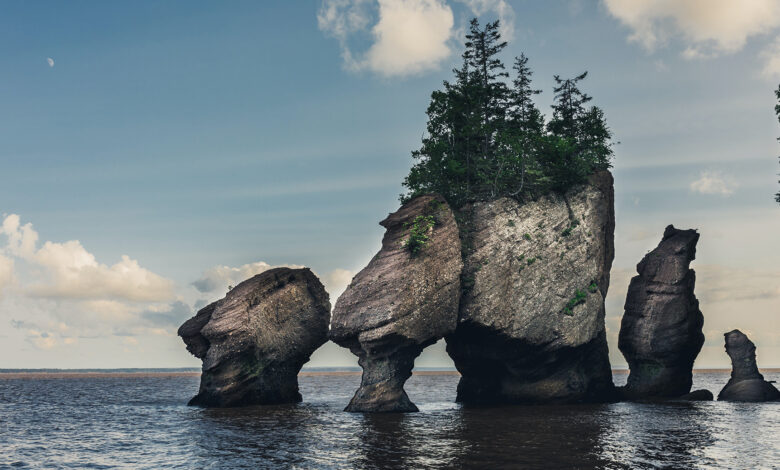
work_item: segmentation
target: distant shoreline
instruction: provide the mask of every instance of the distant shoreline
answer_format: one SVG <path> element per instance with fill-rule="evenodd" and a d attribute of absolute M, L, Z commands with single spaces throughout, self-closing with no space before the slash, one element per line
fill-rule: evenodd
<path fill-rule="evenodd" d="M 197 370 L 167 369 L 158 370 L 152 369 L 120 369 L 56 370 L 46 369 L 38 370 L 24 369 L 20 370 L 8 369 L 0 369 L 0 380 L 7 379 L 74 379 L 97 378 L 150 378 L 199 377 L 201 372 Z M 299 373 L 299 377 L 329 376 L 360 376 L 362 371 L 353 369 L 335 369 L 319 370 L 315 369 L 303 370 Z M 423 369 L 413 371 L 413 375 L 422 375 L 427 376 L 431 375 L 454 376 L 460 375 L 457 370 L 449 369 Z M 730 373 L 731 369 L 694 369 L 694 374 L 703 373 Z M 780 373 L 780 368 L 762 368 L 761 373 Z M 628 369 L 612 369 L 613 374 L 628 374 Z"/>

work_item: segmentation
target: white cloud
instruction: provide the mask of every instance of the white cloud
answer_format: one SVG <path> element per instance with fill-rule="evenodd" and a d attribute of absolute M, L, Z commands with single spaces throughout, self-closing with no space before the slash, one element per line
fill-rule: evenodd
<path fill-rule="evenodd" d="M 0 315 L 19 331 L 22 338 L 37 349 L 48 349 L 77 343 L 76 337 L 106 337 L 124 331 L 147 333 L 160 326 L 159 317 L 180 318 L 181 308 L 160 306 L 161 313 L 155 317 L 144 316 L 145 310 L 162 302 L 169 303 L 174 300 L 174 283 L 140 266 L 138 262 L 125 255 L 114 265 L 102 264 L 76 240 L 61 243 L 46 241 L 39 247 L 39 235 L 30 223 L 22 224 L 19 215 L 12 214 L 5 217 L 0 225 L 0 285 L 4 295 L 0 299 Z"/>
<path fill-rule="evenodd" d="M 281 267 L 301 268 L 304 266 L 294 265 L 284 265 L 272 266 L 264 262 L 261 261 L 242 265 L 238 267 L 220 266 L 213 267 L 205 271 L 200 278 L 191 284 L 200 292 L 205 293 L 220 291 L 226 291 L 229 286 L 234 286 L 254 276 L 272 268 Z"/>
<path fill-rule="evenodd" d="M 402 76 L 416 74 L 438 67 L 441 61 L 449 57 L 451 50 L 448 43 L 453 33 L 454 18 L 451 8 L 440 0 L 378 0 L 378 21 L 370 30 L 374 41 L 364 53 L 355 55 L 349 44 L 350 37 L 357 33 L 366 32 L 373 20 L 372 12 L 377 3 L 364 0 L 325 0 L 317 15 L 319 28 L 324 32 L 337 38 L 340 42 L 344 61 L 347 68 L 355 71 L 367 70 L 386 76 Z"/>
<path fill-rule="evenodd" d="M 772 79 L 780 78 L 780 34 L 762 51 L 760 55 L 764 62 L 762 70 L 762 75 L 767 78 Z"/>
<path fill-rule="evenodd" d="M 697 180 L 690 183 L 689 187 L 692 192 L 697 192 L 703 194 L 718 194 L 724 196 L 731 196 L 738 185 L 735 181 L 723 176 L 720 172 L 708 171 L 704 171 Z"/>
<path fill-rule="evenodd" d="M 776 0 L 637 0 L 630 1 L 618 0 L 604 0 L 605 5 L 611 14 L 632 30 L 629 40 L 637 42 L 650 51 L 665 44 L 673 37 L 681 37 L 687 45 L 682 56 L 689 59 L 713 57 L 725 53 L 732 53 L 742 49 L 749 37 L 767 33 L 780 26 L 780 2 Z"/>
<path fill-rule="evenodd" d="M 449 40 L 452 35 L 454 20 L 451 8 L 437 0 L 380 0 L 379 21 L 373 28 L 374 43 L 367 52 L 363 66 L 387 76 L 414 74 L 438 67 L 439 63 L 450 55 Z"/>
<path fill-rule="evenodd" d="M 2 255 L 0 255 L 0 295 L 2 294 L 3 288 L 11 283 L 13 279 L 14 267 L 14 262 L 13 260 Z"/>
<path fill-rule="evenodd" d="M 487 13 L 493 14 L 497 16 L 500 23 L 500 30 L 503 40 L 510 41 L 514 39 L 515 17 L 515 13 L 513 9 L 506 0 L 459 0 L 466 4 L 474 15 L 481 16 Z M 581 10 L 582 6 L 577 0 L 573 0 L 569 5 L 569 11 L 573 16 L 578 14 Z"/>
<path fill-rule="evenodd" d="M 452 54 L 451 42 L 456 36 L 453 11 L 445 0 L 324 0 L 317 14 L 318 26 L 321 31 L 337 39 L 341 47 L 341 54 L 346 68 L 353 71 L 367 70 L 388 77 L 412 75 L 435 69 Z M 473 15 L 479 16 L 487 14 L 499 18 L 502 38 L 510 42 L 514 38 L 515 12 L 506 0 L 456 0 L 467 6 Z M 354 44 L 361 39 L 370 39 L 370 45 L 356 53 Z"/>
<path fill-rule="evenodd" d="M 7 238 L 7 243 L 5 250 L 13 255 L 23 257 L 31 257 L 34 253 L 38 238 L 38 234 L 33 230 L 31 222 L 22 226 L 20 222 L 20 217 L 16 214 L 10 214 L 4 218 L 2 225 L 0 227 L 0 234 L 4 234 Z"/>
<path fill-rule="evenodd" d="M 102 299 L 136 301 L 166 301 L 173 297 L 173 282 L 141 267 L 137 261 L 123 255 L 120 261 L 111 266 L 98 263 L 94 256 L 85 249 L 77 239 L 61 243 L 46 241 L 40 249 L 35 250 L 39 236 L 30 223 L 21 226 L 19 215 L 11 214 L 4 219 L 0 233 L 7 238 L 5 252 L 25 262 L 38 273 L 36 277 L 41 280 L 36 283 L 26 286 L 27 293 L 37 297 L 87 299 Z"/>
<path fill-rule="evenodd" d="M 324 0 L 317 15 L 318 25 L 321 30 L 332 35 L 341 41 L 346 41 L 350 34 L 367 29 L 371 20 L 371 16 L 369 6 L 374 2 L 371 0 Z"/>
<path fill-rule="evenodd" d="M 336 269 L 323 276 L 322 281 L 330 296 L 330 301 L 333 306 L 337 299 L 349 284 L 356 273 L 345 269 Z"/>
<path fill-rule="evenodd" d="M 273 266 L 265 262 L 259 261 L 237 267 L 221 266 L 216 266 L 205 271 L 200 278 L 190 284 L 202 293 L 223 293 L 227 291 L 228 286 L 233 286 L 267 270 L 279 267 L 301 268 L 305 266 L 295 265 L 285 265 Z M 335 300 L 346 288 L 356 273 L 345 269 L 335 269 L 321 276 L 316 273 L 330 295 L 331 304 L 335 304 Z"/>
<path fill-rule="evenodd" d="M 30 341 L 39 349 L 50 349 L 57 345 L 57 341 L 55 337 L 46 332 L 40 332 L 35 330 L 31 330 L 28 332 Z"/>
<path fill-rule="evenodd" d="M 52 68 L 54 67 L 55 63 L 53 58 L 49 57 L 46 60 L 49 67 Z"/>
<path fill-rule="evenodd" d="M 60 339 L 64 345 L 71 345 L 77 343 L 76 338 L 69 336 L 68 327 L 64 323 L 51 321 L 44 325 L 26 321 L 21 321 L 13 320 L 11 323 L 12 327 L 22 331 L 25 341 L 33 345 L 36 349 L 45 350 L 49 350 L 60 344 Z"/>

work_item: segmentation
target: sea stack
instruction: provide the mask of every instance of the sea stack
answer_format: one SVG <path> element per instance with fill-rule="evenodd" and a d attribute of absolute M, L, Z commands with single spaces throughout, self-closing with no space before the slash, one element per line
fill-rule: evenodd
<path fill-rule="evenodd" d="M 411 374 L 415 359 L 425 347 L 454 331 L 456 325 L 462 263 L 460 254 L 461 246 L 455 218 L 447 203 L 439 196 L 427 195 L 413 198 L 379 224 L 386 228 L 381 249 L 363 270 L 358 273 L 336 303 L 329 338 L 357 355 L 363 371 L 361 384 L 345 411 L 356 412 L 403 412 L 418 411 L 402 387 Z"/>
<path fill-rule="evenodd" d="M 614 227 L 613 179 L 608 171 L 593 174 L 588 183 L 571 188 L 563 194 L 551 193 L 524 204 L 507 197 L 463 207 L 459 220 L 464 237 L 464 258 L 463 289 L 457 330 L 447 337 L 447 350 L 461 374 L 456 400 L 466 404 L 599 402 L 613 399 L 614 392 L 605 331 L 605 300 L 614 253 L 613 237 Z"/>
<path fill-rule="evenodd" d="M 754 343 L 738 329 L 725 333 L 725 349 L 732 362 L 732 371 L 730 380 L 718 396 L 718 400 L 730 401 L 753 402 L 780 400 L 780 391 L 770 383 L 766 381 L 757 368 Z"/>
<path fill-rule="evenodd" d="M 302 398 L 298 390 L 297 374 L 316 349 L 326 342 L 330 315 L 329 297 L 319 279 L 308 269 L 275 268 L 257 275 L 233 288 L 224 298 L 205 307 L 180 327 L 178 331 L 190 352 L 203 361 L 200 391 L 188 404 L 207 407 L 221 407 L 299 402 Z"/>
<path fill-rule="evenodd" d="M 700 235 L 694 230 L 680 230 L 669 224 L 664 231 L 662 240 L 656 248 L 644 256 L 637 266 L 638 275 L 630 281 L 619 337 L 619 348 L 627 361 L 631 372 L 622 393 L 628 399 L 675 398 L 689 393 L 692 385 L 692 370 L 693 364 L 704 342 L 703 328 L 703 317 L 694 293 L 695 271 L 688 266 L 695 259 L 696 245 Z"/>

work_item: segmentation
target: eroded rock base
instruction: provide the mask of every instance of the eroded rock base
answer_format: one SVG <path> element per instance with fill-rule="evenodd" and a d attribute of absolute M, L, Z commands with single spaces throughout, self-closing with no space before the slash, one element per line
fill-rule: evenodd
<path fill-rule="evenodd" d="M 602 334 L 590 342 L 576 348 L 552 348 L 529 344 L 525 341 L 504 339 L 484 327 L 462 324 L 456 335 L 447 338 L 447 351 L 454 360 L 462 375 L 457 390 L 457 401 L 469 405 L 604 402 L 616 401 L 616 395 L 608 359 L 606 336 Z"/>
<path fill-rule="evenodd" d="M 206 371 L 202 373 L 199 393 L 189 401 L 189 406 L 216 407 L 222 407 L 241 406 L 247 404 L 277 404 L 302 402 L 302 397 L 298 390 L 297 373 L 300 368 L 297 364 L 293 366 L 267 365 L 263 366 L 262 362 L 253 359 L 236 363 L 213 372 Z"/>
<path fill-rule="evenodd" d="M 351 351 L 359 357 L 359 363 L 363 370 L 361 384 L 345 410 L 349 412 L 415 412 L 419 410 L 411 401 L 403 388 L 404 383 L 411 377 L 415 358 L 422 352 L 423 346 L 419 345 L 413 345 L 398 349 L 387 355 L 371 356 L 360 350 Z"/>

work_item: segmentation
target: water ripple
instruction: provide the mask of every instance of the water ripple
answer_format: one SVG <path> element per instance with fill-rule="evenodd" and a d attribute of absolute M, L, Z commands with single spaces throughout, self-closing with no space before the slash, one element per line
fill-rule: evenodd
<path fill-rule="evenodd" d="M 775 468 L 780 461 L 780 403 L 750 404 L 707 402 L 660 404 L 623 403 L 607 405 L 465 408 L 453 403 L 457 377 L 444 375 L 414 375 L 406 386 L 411 399 L 419 405 L 421 413 L 398 415 L 364 415 L 341 412 L 360 380 L 355 376 L 323 376 L 301 377 L 301 391 L 306 402 L 296 405 L 206 410 L 184 406 L 197 389 L 199 379 L 191 377 L 0 379 L 0 468 L 180 468 L 233 469 L 248 468 L 353 469 L 462 468 L 571 468 L 640 469 L 671 468 Z M 696 374 L 696 386 L 718 391 L 729 377 L 725 374 Z M 766 379 L 778 379 L 776 373 Z"/>

